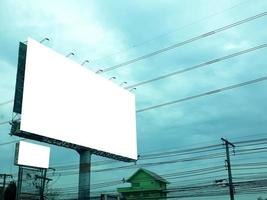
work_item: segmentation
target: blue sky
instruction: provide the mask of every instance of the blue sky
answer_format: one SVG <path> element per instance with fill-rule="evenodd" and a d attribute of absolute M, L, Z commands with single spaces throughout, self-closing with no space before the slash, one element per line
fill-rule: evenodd
<path fill-rule="evenodd" d="M 110 67 L 213 30 L 246 18 L 267 11 L 267 0 L 223 0 L 219 1 L 209 0 L 195 0 L 183 1 L 165 0 L 125 1 L 121 0 L 111 1 L 76 1 L 72 0 L 67 1 L 1 0 L 0 5 L 0 103 L 13 99 L 14 94 L 18 47 L 19 41 L 25 41 L 29 36 L 39 41 L 48 36 L 51 40 L 44 44 L 65 55 L 72 51 L 76 55 L 70 58 L 81 64 L 86 59 L 91 61 L 85 66 L 94 71 Z M 168 106 L 137 114 L 138 146 L 138 153 L 166 151 L 178 148 L 186 148 L 196 145 L 207 145 L 220 143 L 220 138 L 225 137 L 231 140 L 253 139 L 266 136 L 267 120 L 266 112 L 267 106 L 266 95 L 267 81 L 220 93 Z M 259 45 L 266 43 L 267 21 L 266 16 L 183 46 L 103 74 L 107 78 L 115 76 L 118 84 L 125 81 L 130 85 L 166 74 Z M 266 49 L 262 49 L 198 69 L 140 86 L 135 89 L 137 110 L 147 107 L 182 98 L 234 84 L 258 78 L 267 75 L 266 60 Z M 66 164 L 76 164 L 78 160 L 77 153 L 63 148 L 52 147 L 51 165 Z M 16 169 L 13 165 L 14 145 L 2 145 L 0 149 L 1 172 L 16 173 Z M 135 169 L 122 172 L 102 174 L 93 174 L 93 181 L 101 181 L 108 177 L 120 179 L 129 176 Z M 0 122 L 10 120 L 12 113 L 12 104 L 0 106 Z M 0 143 L 11 141 L 16 138 L 8 136 L 10 126 L 6 124 L 0 126 Z M 55 184 L 59 186 L 77 184 L 77 175 L 73 176 L 60 177 Z M 160 174 L 165 174 L 169 171 L 178 171 L 184 168 L 182 164 L 178 166 L 165 166 L 161 168 L 150 168 Z M 259 195 L 248 196 L 239 195 L 238 200 L 256 199 Z M 211 166 L 203 162 L 203 167 Z M 191 164 L 188 169 L 193 168 L 195 164 Z M 217 162 L 223 164 L 223 158 Z"/>

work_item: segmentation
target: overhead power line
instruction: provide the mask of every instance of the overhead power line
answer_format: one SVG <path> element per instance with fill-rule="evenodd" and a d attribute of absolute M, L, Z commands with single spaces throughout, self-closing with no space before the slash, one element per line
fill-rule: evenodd
<path fill-rule="evenodd" d="M 196 95 L 190 96 L 185 98 L 179 99 L 172 101 L 171 101 L 164 103 L 152 106 L 137 110 L 136 112 L 139 113 L 150 110 L 155 109 L 161 107 L 167 106 L 178 103 L 201 97 L 211 95 L 213 94 L 222 92 L 228 90 L 234 89 L 240 87 L 241 87 L 252 84 L 260 82 L 265 81 L 267 80 L 267 76 L 265 76 L 260 78 L 248 81 L 237 84 L 232 85 L 225 87 L 210 91 Z"/>
<path fill-rule="evenodd" d="M 216 158 L 224 157 L 224 153 L 218 154 L 217 152 L 216 154 L 212 153 L 204 152 L 200 149 L 199 150 L 195 152 L 195 150 L 193 149 L 186 149 L 182 150 L 177 150 L 172 152 L 166 151 L 168 152 L 157 153 L 153 154 L 153 157 L 150 157 L 151 154 L 142 154 L 140 162 L 139 162 L 135 164 L 112 167 L 109 167 L 106 169 L 103 168 L 99 170 L 110 171 L 117 169 L 125 169 L 152 166 L 154 166 L 158 164 L 166 164 L 165 159 L 164 162 L 160 162 L 164 160 L 159 160 L 157 159 L 167 158 L 172 160 L 168 160 L 168 165 L 170 162 L 172 163 L 181 162 L 185 162 L 205 159 Z M 248 148 L 250 149 L 246 148 L 250 146 L 253 144 L 249 144 L 244 148 L 246 149 L 241 149 L 245 147 L 243 145 L 240 150 L 239 144 L 237 147 L 236 154 L 237 155 L 239 156 L 253 154 L 257 153 L 257 154 L 266 152 L 266 147 L 260 148 Z M 78 165 L 76 165 L 70 164 L 72 165 L 67 165 L 53 166 L 53 168 L 56 168 L 58 172 L 63 172 L 67 170 L 74 170 L 78 169 Z M 112 164 L 115 162 L 106 163 L 101 164 L 97 161 L 92 163 L 93 167 L 101 165 L 105 165 Z M 154 162 L 142 162 L 145 161 L 153 159 L 151 160 L 158 160 Z M 211 148 L 210 150 L 215 151 L 217 151 L 221 149 L 215 149 Z M 72 172 L 71 173 L 67 173 L 67 175 L 72 175 L 74 173 Z M 192 155 L 189 157 L 184 157 L 188 155 Z M 197 153 L 198 154 L 197 156 L 193 155 Z M 75 174 L 79 172 L 77 171 L 78 172 L 74 172 Z M 179 157 L 178 161 L 177 157 Z M 217 144 L 220 145 L 221 147 L 221 144 Z M 175 156 L 174 161 L 173 159 Z M 66 175 L 65 172 L 64 175 Z M 265 139 L 264 137 L 263 140 Z M 207 148 L 209 147 L 208 145 Z"/>
<path fill-rule="evenodd" d="M 187 68 L 170 73 L 164 75 L 151 79 L 140 82 L 129 86 L 125 87 L 125 89 L 129 89 L 134 88 L 138 86 L 144 85 L 152 82 L 167 78 L 171 76 L 177 75 L 189 71 L 199 68 L 203 67 L 219 62 L 235 57 L 248 53 L 267 47 L 267 43 L 264 43 L 264 44 L 253 47 L 248 49 L 231 54 L 205 62 L 200 64 L 195 65 Z M 2 106 L 13 102 L 14 100 L 13 99 L 0 103 L 0 106 Z M 1 126 L 3 124 L 1 123 L 0 123 Z M 4 124 L 6 123 L 8 122 L 4 122 Z"/>
<path fill-rule="evenodd" d="M 171 76 L 177 75 L 183 73 L 199 68 L 203 67 L 219 62 L 235 57 L 248 53 L 267 47 L 267 43 L 263 43 L 265 44 L 260 45 L 244 50 L 218 58 L 212 60 L 199 64 L 193 66 L 180 70 L 170 73 L 164 75 L 151 79 L 134 84 L 129 86 L 125 87 L 125 89 L 129 89 L 134 88 L 138 86 L 144 85 L 152 82 L 167 78 Z M 13 102 L 15 100 L 11 99 L 13 100 L 10 100 L 0 103 L 0 106 L 2 106 Z M 4 125 L 5 124 L 9 122 L 7 122 L 3 122 Z M 0 123 L 1 126 L 2 124 L 2 123 Z"/>
<path fill-rule="evenodd" d="M 226 187 L 225 189 L 226 184 L 220 185 L 215 184 L 208 181 L 197 184 L 189 184 L 187 183 L 166 189 L 165 192 L 168 192 L 168 196 L 167 199 L 173 199 L 190 197 L 209 196 L 222 196 L 227 195 Z M 242 193 L 252 193 L 266 192 L 267 188 L 266 187 L 267 179 L 255 179 L 253 180 L 240 181 L 236 182 L 235 186 L 237 190 L 236 193 L 240 194 Z M 72 186 L 68 187 L 64 187 L 56 188 L 53 189 L 62 196 L 67 196 L 69 199 L 71 195 L 77 194 L 77 188 Z M 100 189 L 106 187 L 112 186 L 112 184 L 117 185 L 121 184 L 123 182 L 120 180 L 118 181 L 111 181 L 97 184 L 93 184 L 94 189 Z M 155 197 L 142 197 L 142 199 L 151 199 L 155 200 Z M 133 199 L 139 200 L 141 198 L 139 197 Z M 174 183 L 179 183 L 177 182 L 171 182 Z M 97 194 L 97 191 L 96 192 L 93 194 Z M 99 191 L 98 192 L 103 193 L 103 192 Z M 70 199 L 75 199 L 74 197 Z M 112 190 L 108 192 L 112 192 Z M 104 193 L 108 193 L 106 191 Z"/>
<path fill-rule="evenodd" d="M 13 102 L 13 100 L 10 100 L 0 103 L 0 106 L 8 104 Z"/>
<path fill-rule="evenodd" d="M 203 160 L 206 160 L 222 158 L 224 157 L 224 153 L 222 152 L 223 153 L 204 154 L 204 155 L 185 157 L 187 158 L 177 158 L 170 160 L 158 161 L 150 162 L 146 162 L 134 165 L 127 165 L 110 167 L 99 169 L 94 169 L 91 171 L 96 173 L 100 172 L 105 172 L 110 171 L 123 170 L 136 169 L 142 167 L 150 167 L 162 165 L 167 165 L 165 164 L 171 165 L 179 163 L 191 162 Z M 58 172 L 59 173 L 63 176 L 67 176 L 79 174 L 77 166 L 73 167 L 75 168 L 64 169 L 58 170 L 60 169 L 56 168 Z M 256 151 L 253 147 L 252 149 L 248 149 L 246 150 L 241 153 L 235 154 L 238 156 L 248 155 L 258 153 L 256 154 L 262 153 L 266 153 L 266 147 L 265 149 L 261 151 Z"/>
<path fill-rule="evenodd" d="M 10 122 L 8 121 L 2 121 L 4 122 L 0 122 L 0 125 L 8 124 Z"/>
<path fill-rule="evenodd" d="M 28 140 L 24 138 L 22 139 L 20 139 L 7 142 L 1 143 L 0 142 L 0 146 L 11 144 L 16 143 L 21 141 Z"/>
<path fill-rule="evenodd" d="M 222 185 L 218 185 L 213 182 L 218 179 L 225 180 L 223 171 L 225 171 L 223 165 L 215 165 L 210 167 L 200 168 L 196 168 L 189 170 L 177 170 L 174 172 L 162 173 L 161 176 L 166 179 L 171 181 L 173 188 L 168 188 L 168 192 L 183 192 L 190 192 L 190 196 L 194 190 L 198 191 L 201 190 L 205 193 L 208 188 L 202 184 L 213 184 L 210 186 L 216 190 L 223 188 Z M 246 183 L 245 186 L 251 188 L 250 186 L 257 187 L 261 188 L 262 185 L 266 186 L 265 176 L 258 176 L 263 175 L 256 171 L 252 172 L 255 170 L 262 169 L 262 167 L 266 166 L 267 162 L 252 162 L 248 163 L 239 163 L 235 165 L 235 171 L 243 171 L 243 166 L 246 166 L 248 171 L 246 173 L 242 173 L 242 177 L 235 173 L 235 178 L 240 178 L 245 180 L 241 182 L 235 181 L 235 186 L 241 189 L 242 183 Z M 118 185 L 124 183 L 123 179 L 107 179 L 101 181 L 97 183 L 92 184 L 92 189 L 99 189 L 112 186 Z M 65 194 L 76 191 L 78 187 L 64 187 L 61 185 L 58 192 L 61 192 Z M 64 171 L 60 172 L 60 177 L 64 176 L 73 175 L 77 174 L 79 172 L 73 171 L 68 172 Z M 243 148 L 249 153 L 255 149 L 253 148 L 251 149 Z M 109 170 L 113 172 L 117 168 L 110 168 Z M 255 140 L 251 140 L 246 142 L 250 144 Z M 163 162 L 158 162 L 158 164 L 166 164 Z M 146 182 L 146 179 L 144 179 L 140 182 Z M 182 162 L 190 161 L 187 159 Z M 201 178 L 196 178 L 197 176 L 201 176 Z M 210 153 L 206 157 L 210 157 Z M 196 159 L 191 159 L 189 160 L 193 161 Z M 237 152 L 241 151 L 238 148 Z M 141 167 L 137 165 L 136 168 Z M 267 138 L 263 138 L 264 141 Z M 244 141 L 238 141 L 241 143 Z M 209 177 L 205 176 L 209 174 Z M 178 182 L 179 178 L 181 180 Z M 191 150 L 195 150 L 195 148 Z M 207 179 L 204 181 L 202 180 Z M 239 156 L 239 154 L 236 155 Z M 194 179 L 191 178 L 194 177 Z M 179 183 L 179 185 L 176 184 Z"/>
<path fill-rule="evenodd" d="M 128 65 L 147 58 L 154 56 L 167 51 L 171 50 L 189 43 L 191 43 L 200 39 L 208 37 L 215 34 L 226 30 L 245 23 L 249 22 L 264 16 L 267 15 L 267 12 L 263 12 L 263 13 L 258 14 L 247 18 L 228 25 L 222 27 L 206 33 L 200 35 L 189 39 L 182 42 L 177 43 L 170 46 L 147 54 L 128 61 L 103 69 L 102 72 L 103 73 Z"/>
<path fill-rule="evenodd" d="M 177 75 L 183 73 L 199 68 L 203 67 L 208 66 L 215 63 L 230 59 L 231 58 L 235 57 L 251 52 L 267 47 L 267 43 L 260 45 L 241 51 L 218 58 L 205 62 L 200 64 L 194 65 L 190 67 L 183 69 L 170 73 L 164 75 L 151 79 L 134 84 L 129 86 L 125 87 L 125 89 L 128 89 L 143 85 L 156 81 L 167 78 L 171 76 Z"/>
<path fill-rule="evenodd" d="M 153 167 L 161 165 L 165 165 L 167 164 L 169 165 L 179 163 L 191 162 L 203 160 L 217 159 L 225 156 L 223 152 L 220 152 L 216 153 L 202 154 L 197 156 L 183 157 L 180 156 L 170 160 L 165 160 L 149 162 L 144 162 L 135 164 L 118 166 L 104 168 L 98 169 L 92 169 L 92 172 L 105 172 L 110 171 L 121 170 L 136 169 L 142 167 Z M 240 156 L 255 154 L 266 153 L 267 148 L 266 147 L 264 148 L 256 148 L 243 149 L 237 150 L 235 155 Z M 59 169 L 58 167 L 54 166 L 57 170 L 62 176 L 66 176 L 78 174 L 78 167 L 76 164 L 75 166 L 68 168 L 69 167 Z"/>
<path fill-rule="evenodd" d="M 132 49 L 137 48 L 138 48 L 152 42 L 157 41 L 161 38 L 182 30 L 186 28 L 204 21 L 209 20 L 213 17 L 216 16 L 220 15 L 225 12 L 233 9 L 243 4 L 247 3 L 252 0 L 248 0 L 236 4 L 226 8 L 218 12 L 216 12 L 201 18 L 194 21 L 188 24 L 182 25 L 182 26 L 169 31 L 164 33 L 162 33 L 154 37 L 147 40 L 145 40 L 129 46 L 125 49 L 121 50 L 118 51 L 102 57 L 100 57 L 94 60 L 91 61 L 93 62 L 97 62 L 97 61 L 113 57 L 113 56 L 121 54 L 126 52 Z"/>

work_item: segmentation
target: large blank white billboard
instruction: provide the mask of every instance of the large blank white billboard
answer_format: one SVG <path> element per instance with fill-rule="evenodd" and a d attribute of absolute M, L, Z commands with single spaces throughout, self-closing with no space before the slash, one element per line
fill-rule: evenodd
<path fill-rule="evenodd" d="M 60 54 L 31 39 L 28 39 L 23 96 L 20 129 L 23 131 L 71 143 L 112 154 L 132 159 L 137 159 L 136 124 L 135 97 L 133 94 L 112 82 L 100 76 Z"/>
<path fill-rule="evenodd" d="M 45 146 L 34 144 L 22 141 L 20 141 L 20 142 L 16 144 L 16 148 L 15 163 L 16 165 L 20 165 L 33 167 L 44 168 L 49 168 L 50 150 L 50 148 Z"/>

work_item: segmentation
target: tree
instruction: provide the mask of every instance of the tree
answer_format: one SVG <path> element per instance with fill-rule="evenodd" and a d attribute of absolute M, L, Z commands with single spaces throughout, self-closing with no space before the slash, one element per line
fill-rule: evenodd
<path fill-rule="evenodd" d="M 16 184 L 13 180 L 12 182 L 10 182 L 5 190 L 4 195 L 4 200 L 15 200 L 16 198 Z"/>
<path fill-rule="evenodd" d="M 45 198 L 43 199 L 48 200 L 57 200 L 59 198 L 60 194 L 56 191 L 55 191 L 52 189 L 50 189 L 46 188 L 45 193 Z"/>
<path fill-rule="evenodd" d="M 258 200 L 267 200 L 266 198 L 262 198 L 261 196 L 256 199 Z"/>

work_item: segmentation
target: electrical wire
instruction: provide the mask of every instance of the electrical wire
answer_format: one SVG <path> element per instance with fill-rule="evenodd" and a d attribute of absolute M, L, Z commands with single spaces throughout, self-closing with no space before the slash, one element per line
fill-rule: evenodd
<path fill-rule="evenodd" d="M 242 24 L 246 23 L 265 16 L 267 15 L 267 12 L 263 12 L 258 14 L 244 19 L 228 25 L 222 27 L 206 33 L 200 35 L 189 39 L 182 42 L 177 43 L 170 46 L 147 54 L 128 61 L 103 69 L 102 69 L 101 73 L 103 73 L 123 67 L 136 62 L 159 54 L 176 48 L 184 45 L 204 38 L 226 30 Z"/>
<path fill-rule="evenodd" d="M 9 121 L 2 121 L 4 122 L 0 122 L 0 126 L 1 125 L 9 124 Z"/>
<path fill-rule="evenodd" d="M 0 103 L 0 106 L 2 106 L 13 102 L 13 100 L 10 100 Z"/>
<path fill-rule="evenodd" d="M 152 106 L 147 107 L 145 108 L 139 109 L 135 112 L 139 113 L 155 109 L 162 107 L 163 107 L 178 103 L 190 100 L 197 98 L 214 94 L 226 91 L 226 90 L 230 90 L 248 85 L 253 84 L 260 82 L 265 81 L 267 80 L 267 76 L 265 76 L 260 78 L 259 78 L 244 82 L 237 84 L 232 85 L 214 90 L 213 90 L 203 93 L 191 96 L 185 98 L 179 99 L 172 101 L 167 102 L 160 104 L 159 104 Z"/>
<path fill-rule="evenodd" d="M 97 61 L 105 59 L 110 58 L 113 56 L 128 52 L 129 50 L 143 46 L 154 41 L 156 41 L 160 38 L 165 37 L 178 31 L 180 31 L 188 27 L 203 21 L 211 19 L 211 17 L 213 17 L 221 14 L 225 12 L 226 11 L 230 10 L 250 1 L 252 0 L 246 0 L 248 1 L 241 2 L 220 11 L 204 17 L 193 22 L 180 27 L 175 29 L 174 30 L 163 33 L 151 39 L 143 41 L 139 43 L 134 44 L 127 48 L 123 50 L 121 50 L 117 52 L 112 53 L 112 54 L 101 57 L 91 61 L 93 62 L 97 62 Z"/>
<path fill-rule="evenodd" d="M 160 80 L 167 78 L 193 70 L 211 65 L 215 63 L 216 63 L 230 59 L 241 55 L 255 51 L 267 47 L 267 43 L 260 45 L 244 50 L 218 58 L 199 64 L 173 72 L 167 74 L 154 78 L 137 83 L 129 86 L 125 87 L 125 89 L 129 89 L 137 87 L 143 85 Z"/>

